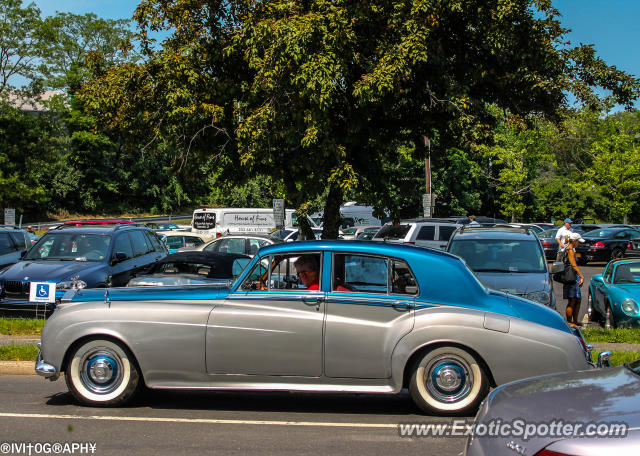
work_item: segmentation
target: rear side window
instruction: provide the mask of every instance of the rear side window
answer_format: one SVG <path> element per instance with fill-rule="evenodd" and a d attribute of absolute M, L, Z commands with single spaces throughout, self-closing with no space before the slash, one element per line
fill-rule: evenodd
<path fill-rule="evenodd" d="M 193 236 L 185 236 L 184 241 L 185 247 L 192 248 L 198 247 L 199 246 L 205 242 L 201 239 L 201 238 Z"/>
<path fill-rule="evenodd" d="M 431 225 L 427 225 L 420 228 L 416 240 L 434 240 L 435 238 L 435 226 Z"/>
<path fill-rule="evenodd" d="M 26 234 L 22 232 L 10 232 L 9 235 L 11 237 L 15 244 L 17 249 L 21 250 L 27 247 L 27 245 L 30 245 L 30 240 L 29 242 L 26 238 Z"/>
<path fill-rule="evenodd" d="M 114 247 L 114 252 L 118 253 L 120 252 L 125 254 L 128 259 L 133 257 L 133 251 L 128 233 L 123 233 L 116 237 Z"/>
<path fill-rule="evenodd" d="M 225 239 L 220 241 L 218 245 L 217 251 L 223 253 L 234 253 L 245 254 L 245 238 L 231 238 L 229 239 Z"/>
<path fill-rule="evenodd" d="M 145 237 L 142 231 L 134 231 L 130 233 L 133 242 L 134 256 L 141 256 L 149 253 L 149 248 L 145 239 Z"/>
<path fill-rule="evenodd" d="M 438 239 L 442 241 L 448 241 L 450 238 L 452 234 L 456 229 L 456 227 L 454 226 L 439 226 L 439 234 Z"/>
<path fill-rule="evenodd" d="M 160 252 L 164 250 L 162 247 L 160 242 L 156 235 L 150 232 L 145 232 L 145 234 L 152 247 L 155 251 L 160 251 Z"/>
<path fill-rule="evenodd" d="M 360 255 L 342 254 L 334 254 L 334 261 L 332 290 L 340 292 L 355 292 L 378 293 L 386 294 L 388 289 L 388 259 L 383 257 L 376 257 Z"/>
<path fill-rule="evenodd" d="M 181 236 L 168 236 L 167 239 L 167 244 L 169 248 L 173 249 L 177 249 L 183 247 L 184 245 L 183 237 Z"/>
<path fill-rule="evenodd" d="M 405 238 L 411 227 L 411 225 L 407 224 L 401 225 L 385 225 L 378 231 L 374 237 L 376 239 L 381 239 L 402 240 Z"/>

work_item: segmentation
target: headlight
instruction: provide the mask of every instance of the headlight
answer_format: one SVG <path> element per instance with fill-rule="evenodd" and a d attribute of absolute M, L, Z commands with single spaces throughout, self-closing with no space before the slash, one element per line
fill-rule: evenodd
<path fill-rule="evenodd" d="M 56 283 L 56 289 L 58 290 L 77 289 L 82 289 L 86 287 L 87 286 L 86 282 L 85 282 L 81 280 L 72 280 L 74 279 L 66 281 Z"/>
<path fill-rule="evenodd" d="M 638 314 L 639 310 L 638 304 L 632 299 L 628 298 L 622 302 L 621 307 L 624 313 L 630 316 L 634 316 Z"/>
<path fill-rule="evenodd" d="M 535 301 L 541 303 L 545 305 L 549 305 L 550 303 L 551 296 L 549 292 L 544 291 L 540 291 L 538 292 L 534 292 L 526 293 L 522 296 L 527 299 Z"/>

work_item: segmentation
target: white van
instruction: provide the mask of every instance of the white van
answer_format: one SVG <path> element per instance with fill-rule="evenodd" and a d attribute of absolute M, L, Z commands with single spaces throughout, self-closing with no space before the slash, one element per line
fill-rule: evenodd
<path fill-rule="evenodd" d="M 217 208 L 215 209 L 203 208 L 194 210 L 192 221 L 192 231 L 212 238 L 221 236 L 225 234 L 252 233 L 269 233 L 275 229 L 274 213 L 272 208 Z M 293 225 L 293 215 L 295 211 L 292 209 L 285 209 L 285 226 L 289 227 Z"/>

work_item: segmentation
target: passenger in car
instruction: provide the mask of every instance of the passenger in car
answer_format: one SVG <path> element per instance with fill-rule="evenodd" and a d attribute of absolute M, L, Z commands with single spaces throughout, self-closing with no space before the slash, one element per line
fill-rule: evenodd
<path fill-rule="evenodd" d="M 304 286 L 309 290 L 319 290 L 319 264 L 315 255 L 301 255 L 294 263 L 297 273 Z"/>

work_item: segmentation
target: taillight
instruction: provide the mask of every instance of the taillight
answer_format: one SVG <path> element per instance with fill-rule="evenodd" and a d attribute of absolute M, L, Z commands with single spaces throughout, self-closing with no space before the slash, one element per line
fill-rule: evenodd
<path fill-rule="evenodd" d="M 603 248 L 605 247 L 604 243 L 603 243 L 599 241 L 592 244 L 592 248 Z"/>
<path fill-rule="evenodd" d="M 222 235 L 222 233 L 218 233 L 220 232 L 216 233 L 216 238 L 223 236 Z"/>
<path fill-rule="evenodd" d="M 570 456 L 565 453 L 561 453 L 544 449 L 535 454 L 534 456 Z"/>
<path fill-rule="evenodd" d="M 550 247 L 550 243 L 549 243 L 545 241 L 543 241 L 542 244 L 543 247 Z"/>
<path fill-rule="evenodd" d="M 629 241 L 626 248 L 627 250 L 631 250 L 632 249 L 632 245 L 630 241 Z"/>
<path fill-rule="evenodd" d="M 409 242 L 403 242 L 406 244 L 415 245 L 415 242 L 411 242 L 407 241 Z"/>

